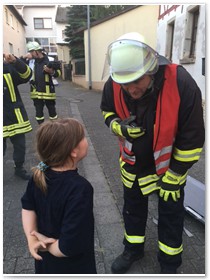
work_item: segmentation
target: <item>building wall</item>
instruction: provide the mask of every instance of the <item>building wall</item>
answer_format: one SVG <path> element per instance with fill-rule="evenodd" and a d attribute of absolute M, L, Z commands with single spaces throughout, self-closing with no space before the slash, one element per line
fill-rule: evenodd
<path fill-rule="evenodd" d="M 90 28 L 91 59 L 91 65 L 92 89 L 102 90 L 104 84 L 108 77 L 108 74 L 102 81 L 102 76 L 106 55 L 107 48 L 110 43 L 125 33 L 132 32 L 138 32 L 145 36 L 149 45 L 155 47 L 156 45 L 157 36 L 156 32 L 158 19 L 159 5 L 144 5 L 120 15 L 102 23 Z M 85 30 L 84 34 L 85 50 L 86 77 L 86 87 L 89 88 L 88 59 L 88 30 Z"/>
<path fill-rule="evenodd" d="M 25 53 L 25 30 L 24 25 L 22 25 L 10 10 L 5 6 L 3 6 L 3 52 L 7 52 L 7 53 L 11 52 L 18 57 Z M 8 19 L 6 19 L 6 18 L 6 13 L 7 11 Z M 13 20 L 10 19 L 13 18 Z"/>
<path fill-rule="evenodd" d="M 61 60 L 67 63 L 69 63 L 70 58 L 69 57 L 69 49 L 67 46 L 63 45 L 64 42 L 62 32 L 65 28 L 66 23 L 59 23 L 55 22 L 56 14 L 58 5 L 21 5 L 19 11 L 20 13 L 23 17 L 27 24 L 25 37 L 28 38 L 32 37 L 32 38 L 36 37 L 37 38 L 53 38 L 58 45 L 57 46 L 58 60 Z M 35 29 L 34 26 L 34 18 L 51 18 L 52 20 L 52 28 L 50 29 Z"/>
<path fill-rule="evenodd" d="M 55 21 L 56 11 L 56 6 L 44 6 L 46 5 L 40 6 L 42 5 L 36 6 L 30 6 L 26 5 L 28 6 L 23 6 L 22 11 L 22 15 L 27 24 L 26 31 L 26 37 L 32 37 L 30 36 L 37 37 L 56 37 L 56 25 Z M 52 18 L 52 29 L 34 29 L 34 18 Z"/>
<path fill-rule="evenodd" d="M 171 5 L 160 5 L 160 14 L 164 15 L 159 19 L 157 31 L 157 50 L 161 55 L 166 55 L 167 51 L 167 39 L 168 25 L 173 19 L 174 23 L 174 38 L 172 50 L 172 62 L 174 63 L 181 64 L 184 57 L 185 48 L 184 43 L 186 31 L 186 27 L 188 20 L 187 14 L 189 10 L 194 7 L 191 5 L 186 4 L 184 5 L 180 5 L 175 9 L 170 11 Z M 192 63 L 188 62 L 183 64 L 183 67 L 186 68 L 193 77 L 197 83 L 201 90 L 203 100 L 205 100 L 205 77 L 202 73 L 202 58 L 205 57 L 205 5 L 200 5 L 200 12 L 198 20 L 198 28 L 197 30 L 195 58 Z M 166 10 L 170 10 L 168 14 Z"/>

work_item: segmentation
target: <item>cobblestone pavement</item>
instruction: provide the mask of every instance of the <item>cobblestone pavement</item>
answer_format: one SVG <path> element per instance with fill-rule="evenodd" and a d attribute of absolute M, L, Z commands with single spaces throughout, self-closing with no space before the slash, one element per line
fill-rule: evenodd
<path fill-rule="evenodd" d="M 89 154 L 80 165 L 79 172 L 83 175 L 91 182 L 94 188 L 95 239 L 95 248 L 98 274 L 102 276 L 117 276 L 111 274 L 111 264 L 115 258 L 123 249 L 122 241 L 123 237 L 123 221 L 122 217 L 123 195 L 118 164 L 118 145 L 115 137 L 110 134 L 109 130 L 105 125 L 99 107 L 100 105 L 101 93 L 93 90 L 91 91 L 80 87 L 68 81 L 63 81 L 59 80 L 59 84 L 56 88 L 57 96 L 57 112 L 60 117 L 75 117 L 84 123 L 89 143 Z M 3 269 L 4 276 L 23 275 L 27 276 L 34 274 L 34 261 L 30 256 L 21 223 L 21 208 L 20 199 L 26 187 L 26 182 L 14 176 L 14 164 L 12 158 L 12 144 L 7 140 L 8 146 L 3 163 L 3 256 L 4 260 Z M 183 263 L 178 272 L 180 275 L 205 276 L 205 226 L 186 212 L 185 223 L 185 230 L 183 234 L 183 243 L 184 247 L 183 258 Z M 156 256 L 157 250 L 157 199 L 156 195 L 151 195 L 149 201 L 149 213 L 146 232 L 145 257 L 141 260 L 134 263 L 126 275 L 128 276 L 141 275 L 141 276 L 152 275 L 156 276 L 159 272 L 159 267 Z M 29 84 L 19 86 L 19 88 L 26 108 L 34 130 L 26 135 L 27 145 L 25 166 L 27 170 L 37 164 L 36 156 L 34 148 L 34 136 L 37 125 L 34 118 L 35 112 L 33 104 L 28 94 Z M 203 182 L 205 181 L 205 159 L 203 154 L 201 161 L 194 166 L 190 172 L 190 175 Z M 47 119 L 48 117 L 47 110 L 45 112 Z"/>

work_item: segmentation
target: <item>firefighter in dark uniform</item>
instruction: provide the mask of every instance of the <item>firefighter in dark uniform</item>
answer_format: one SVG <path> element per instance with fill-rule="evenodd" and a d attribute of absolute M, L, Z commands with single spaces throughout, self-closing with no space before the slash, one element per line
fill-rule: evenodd
<path fill-rule="evenodd" d="M 101 106 L 106 125 L 110 128 L 111 132 L 118 136 L 120 147 L 120 156 L 119 161 L 122 181 L 124 189 L 124 199 L 123 214 L 125 229 L 123 242 L 125 246 L 122 254 L 116 258 L 112 265 L 112 273 L 125 273 L 130 267 L 134 261 L 138 260 L 144 256 L 145 231 L 148 212 L 148 196 L 156 191 L 159 197 L 158 208 L 158 259 L 162 273 L 175 274 L 182 261 L 181 255 L 183 250 L 182 238 L 184 218 L 184 187 L 186 183 L 188 169 L 199 160 L 205 138 L 201 93 L 195 81 L 182 66 L 173 64 L 163 57 L 145 43 L 145 39 L 139 33 L 133 32 L 122 36 L 108 47 L 107 58 L 111 76 L 105 84 L 102 97 Z"/>
<path fill-rule="evenodd" d="M 19 59 L 14 56 L 15 55 L 5 53 L 3 56 L 4 57 L 3 66 L 3 155 L 5 155 L 6 149 L 6 140 L 9 138 L 13 145 L 14 150 L 13 153 L 13 158 L 15 165 L 15 174 L 21 178 L 27 180 L 30 178 L 23 166 L 25 159 L 25 133 L 31 132 L 32 128 L 29 120 L 23 103 L 18 89 L 18 85 L 28 82 L 30 80 L 32 73 L 31 69 L 23 62 Z"/>
<path fill-rule="evenodd" d="M 29 53 L 30 51 L 32 57 L 35 61 L 32 78 L 30 82 L 31 86 L 31 99 L 33 100 L 36 111 L 36 119 L 39 125 L 44 121 L 44 106 L 46 105 L 49 115 L 50 120 L 54 120 L 58 118 L 56 111 L 56 98 L 55 87 L 53 83 L 52 77 L 60 77 L 61 73 L 60 69 L 55 69 L 53 65 L 49 62 L 49 58 L 43 51 L 42 47 L 36 42 L 28 42 L 27 47 Z"/>

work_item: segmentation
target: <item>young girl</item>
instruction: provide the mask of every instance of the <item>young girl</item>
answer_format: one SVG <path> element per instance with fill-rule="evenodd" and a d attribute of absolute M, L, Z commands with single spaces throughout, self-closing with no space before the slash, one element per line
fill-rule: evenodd
<path fill-rule="evenodd" d="M 33 168 L 33 175 L 28 184 L 26 191 L 21 200 L 22 204 L 22 221 L 30 252 L 35 259 L 35 273 L 40 274 L 96 274 L 95 258 L 94 251 L 94 228 L 93 205 L 93 189 L 90 183 L 86 179 L 79 175 L 77 170 L 78 162 L 87 155 L 88 145 L 82 124 L 76 120 L 71 118 L 67 118 L 54 121 L 49 121 L 42 124 L 38 129 L 36 137 L 37 143 L 37 151 L 41 160 L 37 167 Z"/>

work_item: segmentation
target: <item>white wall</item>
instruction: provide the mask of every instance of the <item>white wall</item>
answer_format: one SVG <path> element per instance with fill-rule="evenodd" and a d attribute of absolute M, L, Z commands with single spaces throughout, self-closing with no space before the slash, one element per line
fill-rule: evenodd
<path fill-rule="evenodd" d="M 181 5 L 175 10 L 177 11 L 172 11 L 168 14 L 164 16 L 164 18 L 159 20 L 157 31 L 157 51 L 162 55 L 166 55 L 166 40 L 167 24 L 173 19 L 175 20 L 174 33 L 173 51 L 172 62 L 175 63 L 180 64 L 180 59 L 183 59 L 183 54 L 185 34 L 186 17 L 187 9 L 190 5 L 186 4 L 185 5 Z M 205 5 L 200 5 L 200 12 L 198 24 L 198 28 L 196 44 L 196 58 L 195 63 L 189 64 L 183 64 L 183 67 L 186 68 L 193 77 L 197 83 L 201 90 L 203 100 L 205 100 L 205 76 L 202 75 L 202 58 L 206 56 L 205 53 Z M 163 9 L 167 5 L 161 5 Z"/>
<path fill-rule="evenodd" d="M 91 72 L 93 87 L 95 89 L 102 89 L 104 84 L 107 79 L 109 75 L 108 75 L 102 80 L 102 76 L 106 54 L 108 45 L 122 35 L 129 32 L 138 32 L 142 34 L 146 39 L 148 44 L 154 47 L 156 46 L 157 34 L 156 32 L 157 28 L 159 5 L 143 5 L 136 8 L 111 19 L 101 23 L 95 26 L 91 27 L 90 31 L 91 43 Z M 85 49 L 86 78 L 86 81 L 88 81 L 88 73 L 89 69 L 88 64 L 88 32 L 86 29 L 84 33 Z"/>

